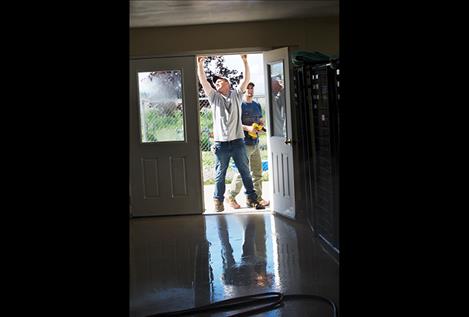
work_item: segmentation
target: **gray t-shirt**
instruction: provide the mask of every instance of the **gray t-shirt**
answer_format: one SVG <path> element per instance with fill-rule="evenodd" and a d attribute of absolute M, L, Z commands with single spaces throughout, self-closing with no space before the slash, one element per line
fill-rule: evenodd
<path fill-rule="evenodd" d="M 214 90 L 209 94 L 208 99 L 212 109 L 213 127 L 214 141 L 225 142 L 230 141 L 244 137 L 241 118 L 241 108 L 243 93 L 237 89 L 230 91 L 229 97 L 226 97 L 220 93 Z"/>

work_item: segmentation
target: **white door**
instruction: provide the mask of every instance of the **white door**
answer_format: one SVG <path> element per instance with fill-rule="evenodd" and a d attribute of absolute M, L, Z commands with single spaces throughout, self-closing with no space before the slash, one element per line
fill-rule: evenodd
<path fill-rule="evenodd" d="M 143 216 L 189 214 L 201 214 L 203 210 L 203 203 L 200 159 L 198 114 L 199 110 L 197 94 L 198 90 L 196 76 L 195 56 L 130 60 L 130 185 L 130 208 L 133 216 Z"/>
<path fill-rule="evenodd" d="M 272 197 L 272 209 L 276 212 L 280 213 L 290 218 L 295 219 L 295 199 L 294 176 L 294 162 L 292 142 L 292 116 L 290 99 L 290 75 L 289 52 L 287 47 L 263 53 L 266 87 L 267 87 L 266 96 L 267 103 L 269 107 L 266 110 L 268 125 L 269 158 L 269 169 L 271 177 L 273 194 Z"/>

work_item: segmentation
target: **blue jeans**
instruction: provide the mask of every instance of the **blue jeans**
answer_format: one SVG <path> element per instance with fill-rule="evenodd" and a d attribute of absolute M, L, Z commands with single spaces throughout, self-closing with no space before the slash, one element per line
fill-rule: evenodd
<path fill-rule="evenodd" d="M 249 163 L 246 150 L 243 139 L 236 139 L 236 140 L 224 142 L 215 142 L 214 146 L 214 150 L 216 158 L 216 162 L 215 169 L 216 173 L 215 178 L 215 189 L 213 198 L 217 199 L 220 201 L 224 201 L 226 171 L 229 165 L 230 158 L 232 157 L 240 174 L 245 189 L 246 189 L 245 193 L 248 198 L 255 201 L 257 200 L 257 195 L 254 189 L 249 167 Z"/>

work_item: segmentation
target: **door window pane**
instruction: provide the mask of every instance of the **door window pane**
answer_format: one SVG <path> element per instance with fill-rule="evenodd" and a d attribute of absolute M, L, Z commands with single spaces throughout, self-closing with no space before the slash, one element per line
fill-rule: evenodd
<path fill-rule="evenodd" d="M 181 72 L 180 70 L 169 70 L 167 71 L 143 72 L 138 72 L 138 82 L 140 109 L 141 141 L 144 143 L 178 141 L 185 141 L 184 124 L 184 119 Z"/>
<path fill-rule="evenodd" d="M 286 100 L 284 86 L 284 74 L 283 61 L 282 61 L 271 64 L 268 65 L 268 73 L 271 80 L 269 84 L 270 101 L 271 105 L 270 105 L 272 121 L 271 135 L 274 136 L 286 137 Z"/>

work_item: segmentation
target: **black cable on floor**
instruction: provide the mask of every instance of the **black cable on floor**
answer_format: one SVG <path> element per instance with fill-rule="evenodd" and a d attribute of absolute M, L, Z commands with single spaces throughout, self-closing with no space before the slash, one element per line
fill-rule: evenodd
<path fill-rule="evenodd" d="M 282 306 L 284 301 L 298 299 L 312 299 L 324 301 L 330 305 L 332 309 L 333 316 L 338 317 L 336 304 L 331 299 L 317 295 L 307 294 L 289 294 L 285 295 L 279 292 L 268 292 L 263 293 L 233 298 L 216 302 L 206 305 L 183 310 L 169 312 L 159 313 L 147 316 L 150 317 L 185 316 L 183 315 L 194 314 L 211 311 L 221 311 L 238 307 L 254 306 L 258 307 L 239 312 L 229 317 L 241 317 L 248 316 L 275 309 Z M 271 302 L 266 305 L 265 302 Z M 258 306 L 263 303 L 265 305 Z"/>
<path fill-rule="evenodd" d="M 267 301 L 271 301 L 273 299 L 277 299 L 277 301 L 282 298 L 283 295 L 281 293 L 273 292 L 237 297 L 212 303 L 207 305 L 192 308 L 183 310 L 169 312 L 159 313 L 147 316 L 148 317 L 156 317 L 177 316 L 181 316 L 191 314 L 196 314 L 204 312 L 225 310 L 229 308 L 234 308 L 249 305 L 247 304 L 259 303 Z"/>

